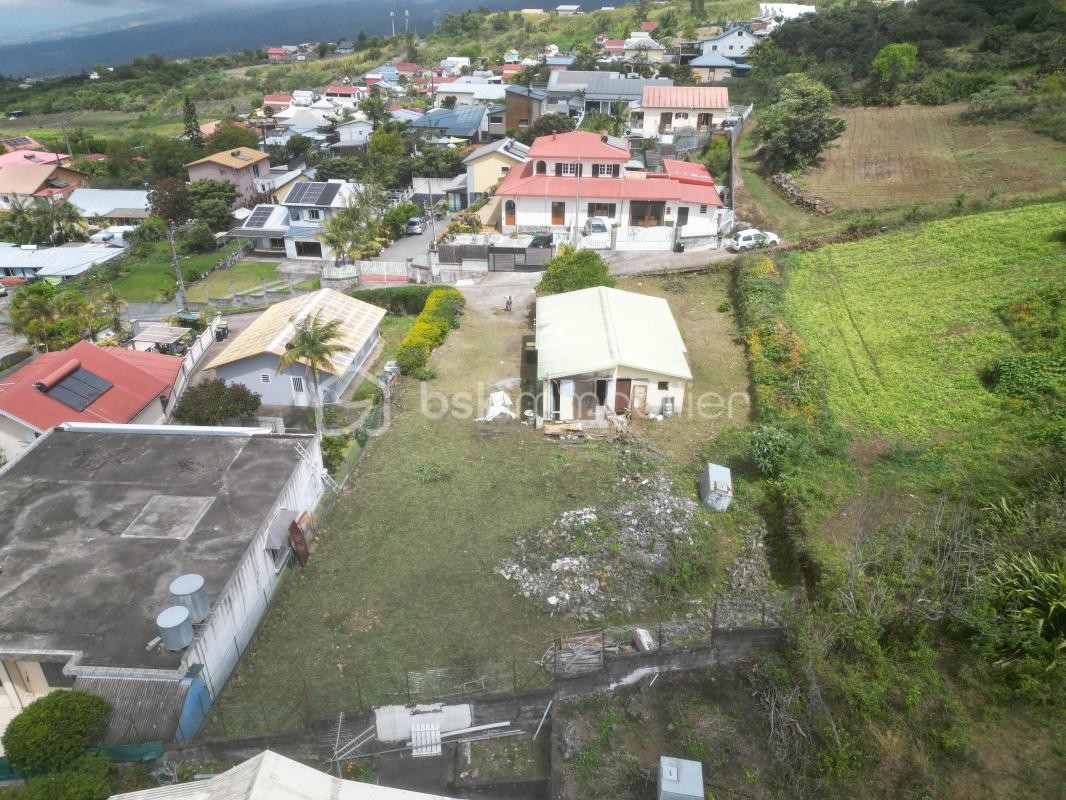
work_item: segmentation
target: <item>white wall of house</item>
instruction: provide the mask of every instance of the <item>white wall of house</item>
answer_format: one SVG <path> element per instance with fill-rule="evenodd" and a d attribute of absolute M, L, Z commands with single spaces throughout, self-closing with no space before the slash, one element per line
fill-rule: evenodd
<path fill-rule="evenodd" d="M 683 108 L 647 107 L 643 109 L 642 124 L 642 135 L 647 138 L 656 138 L 665 127 L 672 131 L 688 129 L 695 130 L 705 130 L 711 127 L 718 127 L 728 115 L 728 108 Z M 668 116 L 664 119 L 664 114 Z"/>
<path fill-rule="evenodd" d="M 265 611 L 279 580 L 281 567 L 273 552 L 267 549 L 269 528 L 278 516 L 297 519 L 303 514 L 313 512 L 323 494 L 319 445 L 315 439 L 309 438 L 299 442 L 309 455 L 296 469 L 260 528 L 251 541 L 242 560 L 213 603 L 210 616 L 187 653 L 186 664 L 203 664 L 204 683 L 213 698 L 217 696 L 248 645 Z"/>
<path fill-rule="evenodd" d="M 542 402 L 541 413 L 546 419 L 571 420 L 582 418 L 586 419 L 605 420 L 607 413 L 614 413 L 619 380 L 630 380 L 630 401 L 633 407 L 650 414 L 662 413 L 665 398 L 672 398 L 674 414 L 680 414 L 683 407 L 686 382 L 678 378 L 621 366 L 593 375 L 574 376 L 558 379 L 558 408 L 552 406 L 554 394 L 552 380 L 542 381 Z M 605 381 L 604 402 L 600 405 L 598 395 L 590 402 L 591 395 L 583 400 L 582 395 L 590 391 L 595 393 L 595 381 Z M 581 408 L 587 411 L 582 415 Z"/>
<path fill-rule="evenodd" d="M 726 36 L 701 42 L 701 46 L 704 53 L 716 53 L 731 58 L 745 58 L 749 50 L 759 41 L 745 30 L 734 30 Z"/>
<path fill-rule="evenodd" d="M 342 146 L 353 147 L 359 147 L 366 146 L 373 131 L 373 126 L 368 122 L 356 122 L 339 126 L 336 130 L 339 137 L 338 144 Z"/>
<path fill-rule="evenodd" d="M 574 228 L 576 212 L 578 228 L 582 227 L 589 216 L 605 218 L 609 225 L 629 226 L 631 221 L 629 200 L 582 197 L 579 202 L 577 198 L 527 197 L 512 198 L 500 196 L 503 207 L 501 227 L 504 233 L 520 230 L 549 229 L 561 230 Z M 719 207 L 712 205 L 692 204 L 675 201 L 665 201 L 664 222 L 669 225 L 676 225 L 681 209 L 687 209 L 687 223 L 682 226 L 681 236 L 714 236 L 718 232 Z M 507 203 L 513 200 L 515 204 L 515 225 L 507 225 Z M 563 208 L 562 224 L 558 223 L 557 204 Z"/>

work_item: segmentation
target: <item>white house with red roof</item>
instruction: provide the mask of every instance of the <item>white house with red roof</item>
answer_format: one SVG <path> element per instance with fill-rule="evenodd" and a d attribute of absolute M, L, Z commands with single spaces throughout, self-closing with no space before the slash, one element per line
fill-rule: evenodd
<path fill-rule="evenodd" d="M 39 436 L 54 427 L 68 422 L 160 424 L 165 420 L 164 404 L 170 393 L 182 364 L 182 357 L 118 348 L 101 348 L 84 340 L 65 350 L 42 354 L 22 367 L 0 378 L 0 448 L 9 461 L 14 459 Z"/>
<path fill-rule="evenodd" d="M 590 217 L 602 218 L 613 229 L 611 244 L 620 247 L 625 243 L 659 243 L 653 247 L 631 249 L 667 249 L 680 237 L 715 236 L 728 217 L 713 179 L 702 164 L 665 160 L 661 173 L 634 168 L 627 140 L 585 130 L 539 137 L 532 143 L 526 162 L 511 168 L 494 193 L 499 202 L 501 230 L 506 233 L 545 230 L 576 236 Z"/>

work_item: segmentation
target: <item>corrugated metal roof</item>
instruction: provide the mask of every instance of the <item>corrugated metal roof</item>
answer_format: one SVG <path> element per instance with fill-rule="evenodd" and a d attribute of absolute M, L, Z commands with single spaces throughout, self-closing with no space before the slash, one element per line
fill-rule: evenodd
<path fill-rule="evenodd" d="M 321 289 L 315 292 L 278 303 L 270 307 L 243 332 L 208 365 L 209 369 L 266 353 L 282 356 L 286 350 L 286 345 L 295 334 L 296 324 L 302 319 L 319 315 L 322 322 L 339 320 L 338 341 L 349 349 L 345 352 L 336 354 L 332 360 L 333 368 L 325 371 L 338 375 L 343 374 L 356 354 L 374 332 L 385 314 L 385 310 L 330 289 Z"/>
<path fill-rule="evenodd" d="M 207 780 L 128 793 L 112 796 L 111 800 L 446 800 L 441 796 L 379 786 L 371 784 L 338 779 L 323 772 L 268 750 L 220 775 Z"/>
<path fill-rule="evenodd" d="M 689 380 L 692 376 L 685 357 L 686 349 L 668 304 L 665 299 L 604 287 L 596 287 L 572 292 L 538 298 L 536 304 L 536 343 L 538 362 L 538 380 L 596 373 L 622 366 Z"/>
<path fill-rule="evenodd" d="M 173 740 L 188 689 L 180 681 L 89 677 L 78 676 L 75 680 L 73 688 L 94 694 L 108 701 L 113 708 L 104 726 L 103 739 L 104 744 L 142 743 L 152 741 L 168 742 Z"/>
<path fill-rule="evenodd" d="M 530 159 L 547 158 L 599 159 L 623 161 L 628 160 L 630 151 L 628 141 L 614 137 L 608 137 L 605 142 L 602 134 L 586 131 L 574 131 L 548 135 L 535 138 L 528 154 Z"/>
<path fill-rule="evenodd" d="M 642 107 L 648 108 L 726 109 L 729 105 L 728 89 L 723 87 L 655 86 L 645 86 L 642 93 Z"/>
<path fill-rule="evenodd" d="M 269 154 L 247 147 L 239 147 L 232 150 L 221 151 L 184 165 L 187 167 L 207 163 L 212 163 L 236 169 L 241 169 L 255 163 L 269 159 Z"/>

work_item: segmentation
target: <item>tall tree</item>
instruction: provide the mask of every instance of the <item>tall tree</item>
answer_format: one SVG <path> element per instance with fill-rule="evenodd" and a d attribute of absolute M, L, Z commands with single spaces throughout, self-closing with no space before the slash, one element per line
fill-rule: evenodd
<path fill-rule="evenodd" d="M 918 49 L 913 43 L 884 45 L 880 50 L 870 65 L 870 79 L 872 92 L 881 102 L 894 102 L 897 98 L 897 94 L 902 84 L 915 74 L 918 63 Z"/>
<path fill-rule="evenodd" d="M 363 184 L 361 189 L 349 197 L 346 206 L 340 209 L 323 223 L 323 232 L 320 236 L 321 241 L 329 246 L 338 255 L 349 261 L 355 261 L 372 258 L 380 252 L 384 245 L 384 240 L 381 234 L 382 220 L 386 205 L 383 193 L 373 184 Z"/>
<path fill-rule="evenodd" d="M 311 317 L 305 317 L 297 323 L 295 332 L 277 366 L 277 372 L 281 373 L 295 364 L 302 364 L 306 378 L 312 387 L 316 427 L 316 434 L 321 436 L 323 424 L 323 412 L 320 388 L 320 376 L 323 371 L 335 372 L 334 357 L 349 352 L 350 348 L 339 341 L 340 320 L 324 321 L 320 312 Z"/>
<path fill-rule="evenodd" d="M 831 117 L 832 96 L 829 88 L 803 74 L 792 73 L 782 77 L 778 83 L 776 100 L 762 111 L 752 131 L 752 140 L 761 145 L 759 156 L 768 169 L 775 172 L 803 168 L 815 162 L 824 149 L 844 132 L 847 123 L 842 119 Z"/>
<path fill-rule="evenodd" d="M 256 132 L 233 120 L 223 120 L 206 139 L 204 143 L 207 150 L 213 153 L 231 150 L 241 147 L 256 149 L 259 145 L 259 138 Z"/>
<path fill-rule="evenodd" d="M 150 192 L 148 197 L 152 215 L 164 220 L 168 225 L 180 225 L 188 221 L 193 215 L 192 201 L 188 188 L 184 182 L 175 178 L 168 178 L 158 182 Z"/>
<path fill-rule="evenodd" d="M 372 88 L 369 95 L 365 99 L 359 103 L 359 109 L 366 115 L 367 119 L 373 126 L 376 129 L 382 125 L 390 117 L 388 107 L 389 105 L 387 97 L 381 92 L 376 89 Z"/>
<path fill-rule="evenodd" d="M 111 322 L 113 330 L 117 333 L 121 332 L 122 328 L 122 323 L 121 316 L 122 312 L 128 305 L 127 301 L 122 298 L 114 288 L 113 284 L 108 283 L 107 288 L 99 298 L 98 303 L 99 309 L 105 313 Z"/>
<path fill-rule="evenodd" d="M 183 105 L 184 136 L 186 140 L 198 147 L 204 146 L 204 138 L 201 130 L 196 108 L 189 95 L 185 95 Z"/>

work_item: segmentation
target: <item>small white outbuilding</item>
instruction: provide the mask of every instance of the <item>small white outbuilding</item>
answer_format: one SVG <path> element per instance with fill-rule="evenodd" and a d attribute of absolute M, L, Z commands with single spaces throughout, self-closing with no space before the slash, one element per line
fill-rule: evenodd
<path fill-rule="evenodd" d="M 629 410 L 639 414 L 674 416 L 682 411 L 686 383 L 693 378 L 686 359 L 686 348 L 666 299 L 604 287 L 595 287 L 536 299 L 537 378 L 541 386 L 541 416 L 548 421 L 605 422 L 608 414 L 621 414 Z"/>

